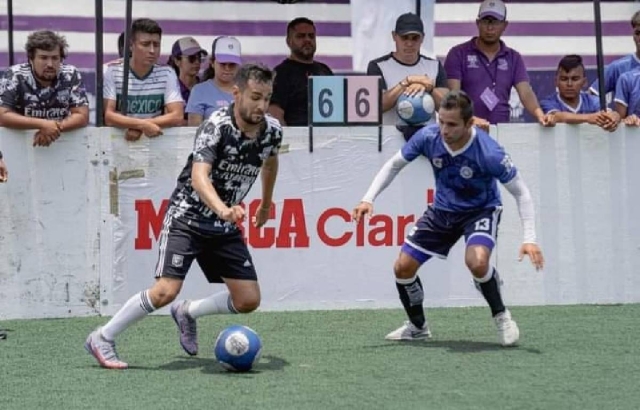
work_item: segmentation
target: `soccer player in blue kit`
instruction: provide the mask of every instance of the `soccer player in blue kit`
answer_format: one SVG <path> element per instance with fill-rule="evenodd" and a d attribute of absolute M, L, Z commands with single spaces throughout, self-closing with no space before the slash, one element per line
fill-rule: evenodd
<path fill-rule="evenodd" d="M 433 257 L 446 258 L 450 250 L 460 237 L 464 235 L 466 242 L 465 261 L 474 278 L 476 286 L 489 304 L 498 332 L 500 345 L 513 346 L 519 341 L 519 328 L 504 305 L 500 291 L 498 273 L 490 263 L 490 256 L 495 245 L 502 206 L 497 180 L 515 197 L 524 231 L 524 240 L 520 250 L 520 260 L 527 254 L 537 270 L 542 269 L 544 262 L 542 252 L 536 243 L 534 205 L 529 191 L 507 153 L 489 134 L 473 126 L 473 106 L 468 96 L 463 91 L 451 91 L 442 100 L 439 111 L 439 124 L 429 125 L 416 132 L 402 149 L 383 165 L 360 203 L 353 211 L 353 217 L 358 223 L 365 215 L 372 215 L 374 200 L 392 181 L 401 169 L 422 154 L 430 161 L 435 175 L 436 185 L 435 204 L 429 207 L 408 234 L 394 265 L 397 290 L 409 320 L 402 326 L 386 336 L 387 340 L 418 340 L 432 337 L 423 308 L 424 291 L 417 273 L 421 265 Z"/>

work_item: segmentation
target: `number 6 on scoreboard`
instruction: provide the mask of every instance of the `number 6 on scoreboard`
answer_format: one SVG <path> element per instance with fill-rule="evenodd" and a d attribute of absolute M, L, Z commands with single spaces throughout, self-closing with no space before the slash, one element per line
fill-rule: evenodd
<path fill-rule="evenodd" d="M 311 116 L 311 123 L 314 125 L 343 125 L 345 120 L 344 115 L 344 78 L 339 76 L 315 76 L 310 78 L 310 101 L 309 101 Z"/>
<path fill-rule="evenodd" d="M 381 93 L 379 85 L 379 78 L 375 76 L 348 76 L 346 79 L 347 97 L 346 95 L 347 118 L 348 125 L 377 125 L 381 123 Z"/>

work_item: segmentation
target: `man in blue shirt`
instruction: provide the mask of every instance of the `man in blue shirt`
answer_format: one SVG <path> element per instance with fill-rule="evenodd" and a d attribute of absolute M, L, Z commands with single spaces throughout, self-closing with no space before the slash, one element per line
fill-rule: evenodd
<path fill-rule="evenodd" d="M 640 70 L 636 70 L 624 73 L 623 73 L 618 80 L 614 100 L 617 113 L 623 118 L 626 125 L 635 126 L 640 126 Z"/>
<path fill-rule="evenodd" d="M 429 207 L 407 236 L 394 266 L 398 293 L 409 319 L 404 325 L 385 336 L 389 340 L 417 340 L 431 337 L 423 306 L 423 288 L 417 273 L 421 265 L 433 257 L 446 258 L 450 250 L 462 235 L 466 242 L 465 261 L 473 276 L 477 287 L 489 304 L 497 327 L 499 343 L 504 346 L 514 346 L 519 340 L 519 328 L 504 305 L 500 294 L 498 273 L 490 264 L 491 253 L 495 245 L 502 206 L 497 180 L 515 197 L 524 229 L 524 240 L 520 250 L 520 259 L 527 254 L 537 269 L 542 269 L 544 261 L 542 253 L 536 242 L 533 199 L 509 156 L 489 134 L 473 126 L 473 108 L 469 96 L 461 91 L 451 91 L 442 100 L 439 111 L 439 125 L 426 126 L 416 133 L 379 171 L 361 202 L 353 211 L 353 218 L 359 222 L 364 216 L 373 214 L 373 201 L 387 187 L 402 168 L 422 154 L 431 162 L 436 182 L 435 204 Z"/>
<path fill-rule="evenodd" d="M 631 25 L 633 32 L 633 39 L 636 46 L 636 50 L 635 53 L 627 55 L 611 62 L 605 68 L 604 76 L 605 78 L 605 82 L 604 86 L 605 94 L 615 91 L 617 82 L 619 78 L 623 73 L 628 72 L 640 67 L 640 11 L 636 11 L 631 18 Z M 595 95 L 599 95 L 599 83 L 597 79 L 592 84 L 589 89 L 590 92 Z"/>
<path fill-rule="evenodd" d="M 555 78 L 556 92 L 543 99 L 540 104 L 544 113 L 550 115 L 550 119 L 553 124 L 558 123 L 579 124 L 586 123 L 599 126 L 608 131 L 615 131 L 621 119 L 617 112 L 600 110 L 599 98 L 582 90 L 586 83 L 585 71 L 581 55 L 567 55 L 560 60 Z"/>

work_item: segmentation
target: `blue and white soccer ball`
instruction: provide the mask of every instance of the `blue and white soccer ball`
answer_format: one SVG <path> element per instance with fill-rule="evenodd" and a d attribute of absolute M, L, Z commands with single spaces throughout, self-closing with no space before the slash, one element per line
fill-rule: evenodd
<path fill-rule="evenodd" d="M 435 103 L 431 95 L 425 92 L 411 97 L 403 94 L 398 98 L 396 105 L 396 112 L 400 118 L 410 125 L 421 125 L 426 123 L 431 119 L 434 114 L 435 108 Z"/>
<path fill-rule="evenodd" d="M 232 325 L 223 330 L 218 336 L 215 342 L 214 353 L 217 360 L 226 370 L 240 372 L 246 372 L 252 369 L 255 364 L 260 359 L 262 348 L 262 341 L 256 332 L 252 329 L 246 326 L 240 325 Z"/>

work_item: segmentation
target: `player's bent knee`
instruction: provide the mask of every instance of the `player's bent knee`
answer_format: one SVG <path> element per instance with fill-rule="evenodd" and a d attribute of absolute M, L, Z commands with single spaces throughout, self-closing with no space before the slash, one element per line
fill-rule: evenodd
<path fill-rule="evenodd" d="M 242 299 L 237 302 L 235 301 L 233 302 L 235 310 L 239 313 L 249 313 L 255 311 L 259 307 L 260 303 L 260 297 L 252 299 Z"/>
<path fill-rule="evenodd" d="M 480 278 L 484 277 L 487 273 L 489 269 L 489 261 L 484 259 L 472 258 L 466 258 L 466 264 L 468 268 L 475 277 Z"/>
<path fill-rule="evenodd" d="M 183 281 L 178 279 L 165 277 L 160 277 L 150 290 L 149 294 L 154 307 L 157 309 L 167 305 L 175 300 L 181 289 Z"/>
<path fill-rule="evenodd" d="M 238 313 L 249 313 L 255 310 L 259 307 L 261 299 L 259 291 L 248 291 L 243 293 L 240 295 L 232 295 L 232 302 L 235 309 Z"/>
<path fill-rule="evenodd" d="M 394 271 L 396 278 L 403 279 L 407 279 L 411 278 L 415 276 L 420 266 L 420 263 L 410 256 L 404 253 L 401 253 L 394 263 Z"/>
<path fill-rule="evenodd" d="M 226 283 L 230 293 L 234 309 L 239 313 L 248 313 L 254 311 L 259 307 L 261 299 L 261 295 L 259 286 L 257 282 L 251 281 L 232 279 L 227 279 Z"/>

